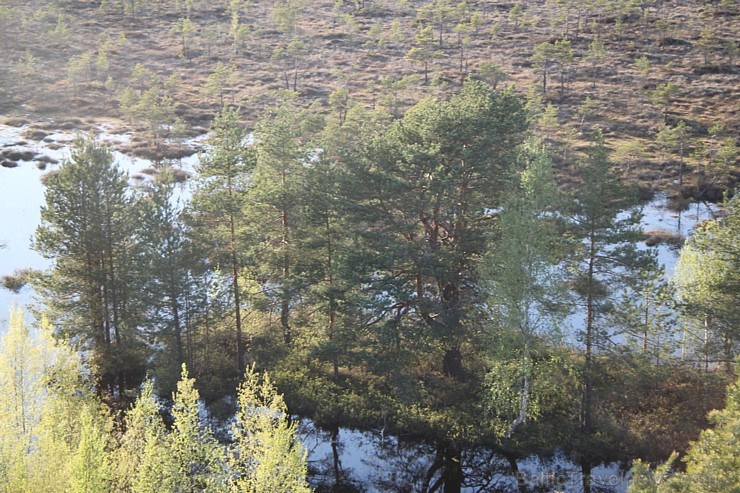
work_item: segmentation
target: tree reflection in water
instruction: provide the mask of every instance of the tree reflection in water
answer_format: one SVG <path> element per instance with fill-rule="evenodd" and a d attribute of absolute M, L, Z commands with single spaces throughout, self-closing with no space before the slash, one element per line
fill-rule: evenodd
<path fill-rule="evenodd" d="M 545 458 L 532 456 L 524 459 L 484 447 L 469 448 L 459 451 L 449 444 L 436 446 L 411 440 L 405 440 L 369 431 L 364 432 L 342 428 L 323 430 L 306 419 L 301 424 L 301 438 L 309 453 L 309 472 L 312 485 L 318 493 L 537 493 L 560 491 L 575 492 L 581 489 L 580 467 L 561 457 Z M 626 480 L 613 468 L 598 468 L 598 474 L 594 474 L 592 491 L 609 492 L 625 492 Z"/>

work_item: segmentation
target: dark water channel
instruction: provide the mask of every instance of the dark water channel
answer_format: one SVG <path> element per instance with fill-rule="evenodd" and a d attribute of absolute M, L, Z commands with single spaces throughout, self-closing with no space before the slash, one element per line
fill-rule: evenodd
<path fill-rule="evenodd" d="M 485 448 L 459 450 L 448 446 L 437 446 L 411 441 L 404 441 L 377 433 L 345 429 L 321 430 L 305 419 L 301 424 L 301 438 L 309 453 L 309 467 L 312 485 L 320 492 L 352 493 L 356 492 L 375 493 L 386 492 L 401 493 L 578 492 L 582 491 L 581 467 L 560 455 L 548 459 L 534 456 L 518 460 Z M 621 493 L 626 492 L 627 479 L 616 464 L 592 468 L 592 491 Z"/>

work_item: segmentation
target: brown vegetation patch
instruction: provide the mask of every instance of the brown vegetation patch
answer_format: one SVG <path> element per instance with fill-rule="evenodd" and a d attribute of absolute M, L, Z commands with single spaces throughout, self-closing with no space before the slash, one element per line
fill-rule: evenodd
<path fill-rule="evenodd" d="M 666 207 L 670 210 L 676 212 L 680 212 L 684 211 L 688 208 L 692 201 L 690 197 L 686 197 L 679 195 L 671 194 L 673 195 L 669 195 Z"/>
<path fill-rule="evenodd" d="M 729 133 L 737 132 L 738 66 L 728 49 L 736 40 L 737 24 L 736 9 L 728 8 L 723 16 L 705 2 L 690 0 L 661 9 L 652 4 L 617 13 L 611 8 L 580 12 L 577 32 L 573 11 L 568 25 L 557 19 L 563 12 L 557 1 L 541 4 L 468 1 L 469 14 L 478 13 L 482 24 L 469 32 L 463 63 L 453 25 L 449 25 L 429 64 L 429 83 L 424 83 L 423 63 L 409 61 L 407 56 L 420 26 L 416 11 L 427 1 L 413 0 L 405 4 L 371 2 L 359 9 L 346 2 L 340 11 L 355 24 L 349 26 L 333 12 L 335 1 L 315 1 L 298 16 L 297 32 L 308 53 L 298 61 L 297 103 L 329 113 L 328 98 L 335 89 L 347 87 L 351 99 L 367 107 L 381 107 L 397 116 L 418 100 L 432 96 L 444 97 L 457 90 L 466 76 L 474 75 L 483 62 L 497 63 L 509 76 L 499 87 L 513 84 L 518 94 L 527 95 L 532 87 L 541 89 L 541 77 L 531 55 L 535 44 L 569 39 L 573 48 L 573 59 L 568 66 L 564 91 L 560 91 L 556 63 L 552 67 L 544 100 L 558 106 L 558 123 L 551 138 L 564 144 L 564 134 L 578 128 L 577 140 L 564 159 L 572 163 L 595 128 L 603 128 L 611 140 L 640 141 L 648 155 L 624 176 L 643 187 L 656 177 L 661 165 L 654 159 L 658 151 L 650 145 L 665 112 L 651 100 L 651 92 L 668 81 L 677 83 L 679 90 L 666 112 L 673 121 L 688 121 L 694 138 L 705 138 L 707 127 L 722 122 Z M 196 27 L 184 58 L 181 39 L 171 32 L 183 13 L 173 2 L 162 2 L 156 7 L 138 4 L 136 16 L 126 16 L 118 9 L 97 7 L 97 3 L 68 2 L 60 7 L 71 33 L 50 43 L 55 20 L 48 16 L 23 29 L 13 19 L 29 19 L 47 2 L 13 2 L 10 21 L 0 36 L 5 55 L 0 62 L 2 113 L 34 115 L 9 117 L 6 122 L 23 125 L 29 121 L 55 119 L 33 127 L 42 130 L 81 130 L 89 126 L 78 117 L 122 122 L 125 116 L 119 106 L 123 88 L 138 87 L 131 70 L 141 62 L 163 80 L 176 73 L 181 81 L 171 94 L 175 113 L 195 128 L 207 127 L 223 102 L 242 107 L 245 123 L 254 124 L 262 109 L 275 103 L 265 91 L 293 86 L 293 67 L 274 62 L 273 53 L 291 38 L 278 30 L 270 3 L 253 5 L 243 22 L 251 34 L 236 47 L 226 34 L 232 21 L 223 3 L 199 3 L 190 16 Z M 125 44 L 112 43 L 107 54 L 111 66 L 102 74 L 95 67 L 71 81 L 68 68 L 72 58 L 87 53 L 97 54 L 101 32 L 116 40 L 125 35 Z M 238 76 L 218 97 L 204 92 L 205 83 L 218 62 L 234 66 Z M 156 160 L 187 155 L 184 150 L 174 150 L 135 148 L 136 155 Z M 577 110 L 587 96 L 599 104 L 585 124 L 578 121 Z M 588 58 L 589 45 L 596 39 L 604 43 L 608 55 L 594 63 Z M 715 41 L 707 55 L 694 44 L 709 26 Z M 528 20 L 514 22 L 509 16 L 515 5 L 524 5 Z M 380 80 L 409 81 L 402 89 L 383 88 Z M 645 74 L 636 69 L 636 59 L 647 54 L 650 66 Z M 21 63 L 29 52 L 35 57 L 35 66 Z M 207 28 L 219 34 L 209 41 L 203 36 Z M 390 106 L 383 99 L 393 92 L 396 102 Z M 653 186 L 672 187 L 670 182 L 662 179 Z M 399 28 L 392 39 L 391 21 Z M 551 151 L 560 155 L 565 144 Z M 380 26 L 380 33 L 372 34 L 372 27 Z"/>
<path fill-rule="evenodd" d="M 191 175 L 185 171 L 181 169 L 173 169 L 173 179 L 175 183 L 182 183 L 186 181 L 189 177 Z"/>
<path fill-rule="evenodd" d="M 35 141 L 41 141 L 45 139 L 49 134 L 43 130 L 35 129 L 30 129 L 23 133 L 23 136 L 28 139 Z"/>
<path fill-rule="evenodd" d="M 4 288 L 16 294 L 20 292 L 30 281 L 34 271 L 33 269 L 17 269 L 11 274 L 0 277 L 0 284 Z"/>
<path fill-rule="evenodd" d="M 69 131 L 72 130 L 84 130 L 87 128 L 83 121 L 77 118 L 72 118 L 59 123 L 55 128 L 61 130 Z"/>
<path fill-rule="evenodd" d="M 722 64 L 716 65 L 703 65 L 695 67 L 692 72 L 696 75 L 717 74 L 729 74 L 734 75 L 740 73 L 740 71 L 736 65 Z"/>
<path fill-rule="evenodd" d="M 7 150 L 7 149 L 0 152 L 0 157 L 10 161 L 32 161 L 37 154 L 36 152 L 25 150 Z"/>
<path fill-rule="evenodd" d="M 40 177 L 40 181 L 45 185 L 49 179 L 50 180 L 58 171 L 57 170 L 53 170 L 44 174 Z"/>
<path fill-rule="evenodd" d="M 637 197 L 639 202 L 643 203 L 651 201 L 655 196 L 655 190 L 651 187 L 639 186 L 637 190 Z"/>
<path fill-rule="evenodd" d="M 58 164 L 58 160 L 49 156 L 40 156 L 37 158 L 37 162 L 41 164 Z"/>
<path fill-rule="evenodd" d="M 13 127 L 21 127 L 28 124 L 30 120 L 20 117 L 10 117 L 3 120 L 3 123 L 8 126 Z"/>
<path fill-rule="evenodd" d="M 179 145 L 177 146 L 171 146 L 166 149 L 164 153 L 163 153 L 166 159 L 170 159 L 177 160 L 185 158 L 191 156 L 197 152 L 193 149 L 183 145 Z"/>
<path fill-rule="evenodd" d="M 660 244 L 665 244 L 676 247 L 679 247 L 683 245 L 684 239 L 681 235 L 675 232 L 662 229 L 656 229 L 645 232 L 645 242 L 647 246 L 656 246 Z"/>

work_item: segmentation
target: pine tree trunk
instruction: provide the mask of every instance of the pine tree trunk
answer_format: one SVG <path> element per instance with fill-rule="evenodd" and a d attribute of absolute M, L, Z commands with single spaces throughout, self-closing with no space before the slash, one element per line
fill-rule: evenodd
<path fill-rule="evenodd" d="M 582 479 L 583 489 L 583 493 L 591 493 L 591 478 L 592 466 L 588 460 L 583 460 L 581 463 Z"/>
<path fill-rule="evenodd" d="M 461 462 L 461 454 L 459 448 L 454 445 L 449 445 L 445 451 L 445 464 L 443 472 L 444 482 L 443 493 L 461 493 L 462 485 L 464 478 L 464 474 Z"/>
<path fill-rule="evenodd" d="M 233 292 L 235 305 L 236 331 L 236 370 L 240 376 L 244 370 L 245 353 L 243 343 L 242 326 L 240 300 L 239 269 L 238 259 L 236 249 L 236 243 L 235 220 L 234 214 L 230 213 L 229 218 L 231 259 Z M 231 195 L 231 184 L 229 179 L 229 195 Z"/>
<path fill-rule="evenodd" d="M 284 341 L 286 345 L 292 344 L 292 331 L 290 325 L 290 295 L 288 282 L 291 270 L 289 248 L 290 237 L 289 236 L 290 230 L 288 210 L 288 205 L 283 198 L 281 215 L 283 259 L 282 272 L 283 281 L 280 319 L 283 331 Z M 281 174 L 281 183 L 284 194 L 286 189 L 286 174 L 283 170 Z"/>

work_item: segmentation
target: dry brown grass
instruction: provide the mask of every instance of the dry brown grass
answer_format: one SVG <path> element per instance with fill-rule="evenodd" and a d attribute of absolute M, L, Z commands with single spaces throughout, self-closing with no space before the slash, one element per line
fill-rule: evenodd
<path fill-rule="evenodd" d="M 671 231 L 660 229 L 645 231 L 645 241 L 648 246 L 655 246 L 659 244 L 666 244 L 678 247 L 682 246 L 684 240 L 682 236 L 674 231 Z"/>
<path fill-rule="evenodd" d="M 209 44 L 200 34 L 190 43 L 189 58 L 183 58 L 180 41 L 169 31 L 180 15 L 171 2 L 140 12 L 134 19 L 113 11 L 100 11 L 94 2 L 68 0 L 55 3 L 50 0 L 24 1 L 5 1 L 11 16 L 0 22 L 0 112 L 8 124 L 34 122 L 34 129 L 49 130 L 63 128 L 84 129 L 100 121 L 121 121 L 117 94 L 102 83 L 108 75 L 118 88 L 132 84 L 131 71 L 140 62 L 164 78 L 177 73 L 183 81 L 175 92 L 176 113 L 190 123 L 193 135 L 205 130 L 221 102 L 204 94 L 203 85 L 218 62 L 233 64 L 239 71 L 238 82 L 228 89 L 226 103 L 241 106 L 245 123 L 252 126 L 263 108 L 274 100 L 267 92 L 286 88 L 282 72 L 269 60 L 274 48 L 287 42 L 287 37 L 276 30 L 268 2 L 258 2 L 244 19 L 256 30 L 239 51 L 231 46 L 228 34 L 229 17 L 224 2 L 196 1 L 192 18 L 201 35 L 207 27 L 218 31 L 218 40 Z M 675 82 L 681 89 L 669 111 L 669 121 L 685 120 L 696 138 L 707 139 L 707 127 L 721 121 L 732 136 L 738 134 L 738 68 L 723 52 L 720 43 L 737 43 L 738 7 L 723 12 L 707 2 L 688 0 L 681 2 L 659 2 L 648 8 L 646 19 L 632 14 L 621 33 L 616 33 L 616 15 L 591 16 L 575 39 L 572 25 L 568 35 L 579 60 L 573 64 L 565 93 L 560 94 L 554 77 L 544 100 L 559 106 L 559 128 L 552 151 L 566 169 L 574 154 L 562 151 L 566 128 L 579 128 L 575 149 L 581 147 L 592 130 L 601 128 L 612 148 L 636 140 L 649 152 L 626 171 L 624 176 L 644 188 L 670 188 L 673 177 L 659 175 L 664 163 L 649 145 L 664 116 L 651 102 L 647 93 L 661 83 Z M 497 62 L 509 75 L 508 81 L 524 96 L 540 79 L 531 66 L 531 50 L 537 43 L 559 39 L 563 30 L 548 23 L 553 4 L 528 1 L 529 25 L 517 28 L 507 19 L 512 4 L 472 1 L 467 3 L 483 17 L 483 27 L 471 34 L 467 60 L 461 73 L 455 34 L 447 33 L 441 53 L 431 64 L 430 84 L 423 84 L 422 67 L 406 59 L 417 24 L 414 11 L 425 1 L 413 0 L 405 10 L 389 1 L 374 1 L 366 11 L 352 12 L 357 27 L 353 30 L 334 22 L 331 0 L 312 1 L 298 22 L 298 31 L 309 52 L 301 61 L 298 83 L 299 102 L 307 106 L 316 101 L 328 113 L 328 96 L 339 87 L 347 87 L 354 100 L 368 107 L 378 107 L 387 91 L 380 86 L 381 79 L 417 75 L 417 82 L 396 91 L 401 109 L 426 96 L 446 96 L 484 62 Z M 97 49 L 102 32 L 115 39 L 124 34 L 129 44 L 112 47 L 109 54 L 110 71 L 74 86 L 66 80 L 69 58 Z M 597 38 L 605 43 L 608 55 L 596 65 L 597 83 L 592 87 L 590 62 L 584 59 L 590 43 Z M 710 53 L 706 67 L 701 53 L 692 46 L 706 26 L 711 26 L 718 44 Z M 587 96 L 600 103 L 582 126 L 573 118 Z M 49 37 L 57 22 L 56 12 L 62 12 L 72 34 L 55 40 Z M 648 76 L 639 73 L 633 61 L 644 54 L 650 59 L 651 70 Z M 369 46 L 370 31 L 375 22 L 381 26 L 382 46 Z M 732 186 L 737 181 L 737 172 L 712 185 L 719 189 Z M 392 21 L 399 21 L 401 40 L 389 39 Z M 132 145 L 133 152 L 147 154 L 147 145 Z M 489 33 L 496 22 L 501 26 L 494 40 Z M 663 34 L 657 27 L 662 23 L 675 26 Z M 30 52 L 37 63 L 26 63 Z M 36 123 L 51 118 L 46 126 Z"/>

